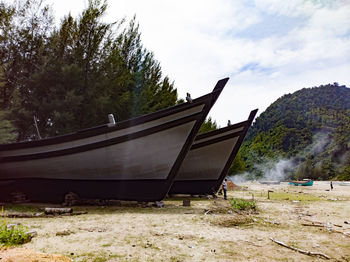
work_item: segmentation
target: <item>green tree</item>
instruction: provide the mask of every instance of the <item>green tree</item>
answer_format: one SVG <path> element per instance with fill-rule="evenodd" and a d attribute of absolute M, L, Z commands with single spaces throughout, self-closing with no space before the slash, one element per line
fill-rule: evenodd
<path fill-rule="evenodd" d="M 42 5 L 40 0 L 21 0 L 19 5 L 13 6 L 4 4 L 0 5 L 1 31 L 0 45 L 5 47 L 6 52 L 0 52 L 1 66 L 3 70 L 5 84 L 0 91 L 2 108 L 10 110 L 13 121 L 19 132 L 18 140 L 33 139 L 37 136 L 33 124 L 33 116 L 37 116 L 40 131 L 43 137 L 62 134 L 105 123 L 109 113 L 114 113 L 118 121 L 151 112 L 177 104 L 177 91 L 168 77 L 163 75 L 160 64 L 155 58 L 153 54 L 142 46 L 139 28 L 135 17 L 126 25 L 123 19 L 114 23 L 105 23 L 102 19 L 107 9 L 107 1 L 89 0 L 87 8 L 76 19 L 70 15 L 65 16 L 58 28 L 54 28 L 50 8 Z"/>
<path fill-rule="evenodd" d="M 11 122 L 7 119 L 6 119 L 8 116 L 8 112 L 2 111 L 0 111 L 0 143 L 3 143 L 14 142 L 17 136 L 16 130 L 15 129 Z"/>
<path fill-rule="evenodd" d="M 204 133 L 218 129 L 218 128 L 217 124 L 215 120 L 211 120 L 213 119 L 210 117 L 207 119 L 206 119 L 200 128 L 199 133 Z"/>
<path fill-rule="evenodd" d="M 0 7 L 0 13 L 6 13 L 9 9 L 11 15 L 9 18 L 5 17 L 5 21 L 11 21 L 11 26 L 6 26 L 8 24 L 2 23 L 6 25 L 2 27 L 1 36 L 6 51 L 6 55 L 1 57 L 1 65 L 4 73 L 5 83 L 2 89 L 2 108 L 11 110 L 13 121 L 18 130 L 20 140 L 29 136 L 33 131 L 31 125 L 35 109 L 32 99 L 35 92 L 35 88 L 32 84 L 32 77 L 42 65 L 48 52 L 45 47 L 52 24 L 52 18 L 50 10 L 47 6 L 42 6 L 41 1 L 34 0 L 30 1 L 20 1 L 17 6 L 12 5 L 7 7 L 4 3 Z"/>
<path fill-rule="evenodd" d="M 336 178 L 337 180 L 346 181 L 350 181 L 350 165 L 346 166 L 345 165 L 339 174 Z"/>
<path fill-rule="evenodd" d="M 229 170 L 228 174 L 230 175 L 234 175 L 242 173 L 246 171 L 246 168 L 243 159 L 242 159 L 240 151 L 239 151 L 236 156 Z"/>

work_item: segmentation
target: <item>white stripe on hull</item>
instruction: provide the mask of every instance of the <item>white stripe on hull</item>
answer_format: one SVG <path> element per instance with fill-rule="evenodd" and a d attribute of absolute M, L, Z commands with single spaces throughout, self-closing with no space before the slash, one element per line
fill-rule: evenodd
<path fill-rule="evenodd" d="M 182 118 L 186 116 L 201 112 L 204 106 L 202 103 L 201 105 L 167 116 L 151 121 L 119 130 L 114 131 L 86 138 L 84 138 L 68 142 L 58 143 L 47 145 L 20 149 L 8 150 L 0 151 L 0 157 L 13 156 L 31 154 L 46 152 L 61 150 L 75 147 L 88 144 L 99 142 L 113 138 L 122 136 L 130 134 L 147 129 L 158 126 L 162 124 Z"/>
<path fill-rule="evenodd" d="M 64 179 L 99 180 L 126 180 L 149 179 L 166 179 L 188 136 L 196 121 L 192 121 L 187 123 L 160 131 L 152 134 L 113 145 L 72 154 L 32 160 L 14 162 L 2 163 L 0 167 L 1 179 L 32 178 Z"/>
<path fill-rule="evenodd" d="M 219 134 L 200 139 L 196 139 L 194 143 L 192 144 L 194 145 L 207 141 L 211 140 L 228 135 L 238 132 L 239 132 L 244 130 L 244 126 L 238 128 L 234 129 L 233 129 L 224 133 Z"/>

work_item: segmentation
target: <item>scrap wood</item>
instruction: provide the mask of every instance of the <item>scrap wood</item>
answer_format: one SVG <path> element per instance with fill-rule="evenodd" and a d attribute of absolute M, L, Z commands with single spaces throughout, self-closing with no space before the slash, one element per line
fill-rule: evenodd
<path fill-rule="evenodd" d="M 323 223 L 317 222 L 311 222 L 311 224 L 307 223 L 303 223 L 300 225 L 307 226 L 320 227 L 324 227 L 328 229 L 329 231 L 342 234 L 348 237 L 350 237 L 350 234 L 348 233 L 333 229 L 332 227 L 331 229 L 331 225 L 321 224 Z M 335 226 L 339 226 L 340 225 L 336 225 L 332 224 Z"/>
<path fill-rule="evenodd" d="M 45 214 L 58 214 L 73 213 L 73 209 L 71 208 L 54 208 L 46 207 L 44 210 Z"/>
<path fill-rule="evenodd" d="M 204 214 L 205 215 L 210 214 L 208 213 L 212 213 L 212 210 L 206 210 Z"/>
<path fill-rule="evenodd" d="M 45 214 L 44 212 L 36 213 L 9 213 L 1 215 L 0 216 L 0 217 L 15 218 L 32 218 L 45 217 L 64 216 L 73 216 L 78 215 L 87 214 L 87 211 L 80 211 L 72 213 L 56 214 Z"/>
<path fill-rule="evenodd" d="M 312 224 L 306 223 L 302 223 L 303 226 L 307 226 L 322 227 L 326 227 L 322 224 L 318 224 L 310 223 Z"/>
<path fill-rule="evenodd" d="M 2 214 L 0 217 L 15 218 L 26 218 L 41 217 L 43 213 L 37 213 L 33 214 L 27 213 L 10 213 L 6 214 Z"/>
<path fill-rule="evenodd" d="M 270 237 L 270 240 L 280 245 L 290 249 L 306 255 L 313 256 L 318 256 L 326 259 L 330 259 L 331 258 L 327 255 L 319 252 L 313 252 L 304 250 L 290 246 L 286 244 L 281 241 L 275 240 L 274 238 Z"/>
<path fill-rule="evenodd" d="M 340 231 L 332 229 L 331 230 L 331 231 L 342 234 L 348 237 L 350 237 L 350 234 L 345 232 Z"/>

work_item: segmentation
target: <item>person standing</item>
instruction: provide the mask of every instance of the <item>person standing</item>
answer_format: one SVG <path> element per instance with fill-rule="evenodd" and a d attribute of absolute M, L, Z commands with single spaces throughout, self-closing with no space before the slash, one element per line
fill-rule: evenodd
<path fill-rule="evenodd" d="M 224 199 L 227 200 L 227 179 L 225 178 L 223 182 L 222 187 L 224 194 Z"/>
<path fill-rule="evenodd" d="M 330 187 L 332 191 L 333 189 L 333 185 L 331 180 L 330 182 Z"/>

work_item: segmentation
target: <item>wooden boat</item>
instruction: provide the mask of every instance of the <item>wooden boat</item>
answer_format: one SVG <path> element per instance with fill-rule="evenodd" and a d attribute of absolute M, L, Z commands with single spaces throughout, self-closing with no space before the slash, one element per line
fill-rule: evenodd
<path fill-rule="evenodd" d="M 290 185 L 299 186 L 312 186 L 313 184 L 313 180 L 305 180 L 301 181 L 290 181 L 289 183 Z"/>
<path fill-rule="evenodd" d="M 0 145 L 0 201 L 10 201 L 13 193 L 23 194 L 32 202 L 62 202 L 66 194 L 70 192 L 76 193 L 80 198 L 109 199 L 148 201 L 159 201 L 166 195 L 181 164 L 191 146 L 202 123 L 228 81 L 228 77 L 219 81 L 212 92 L 189 102 L 125 121 L 119 122 L 114 125 L 104 125 L 80 131 L 75 133 L 41 140 Z"/>
<path fill-rule="evenodd" d="M 250 114 L 248 120 L 223 128 L 206 133 L 197 135 L 195 140 L 178 173 L 175 178 L 174 182 L 168 194 L 191 194 L 195 195 L 214 194 L 218 191 L 239 149 L 250 126 L 258 110 L 253 110 Z"/>

